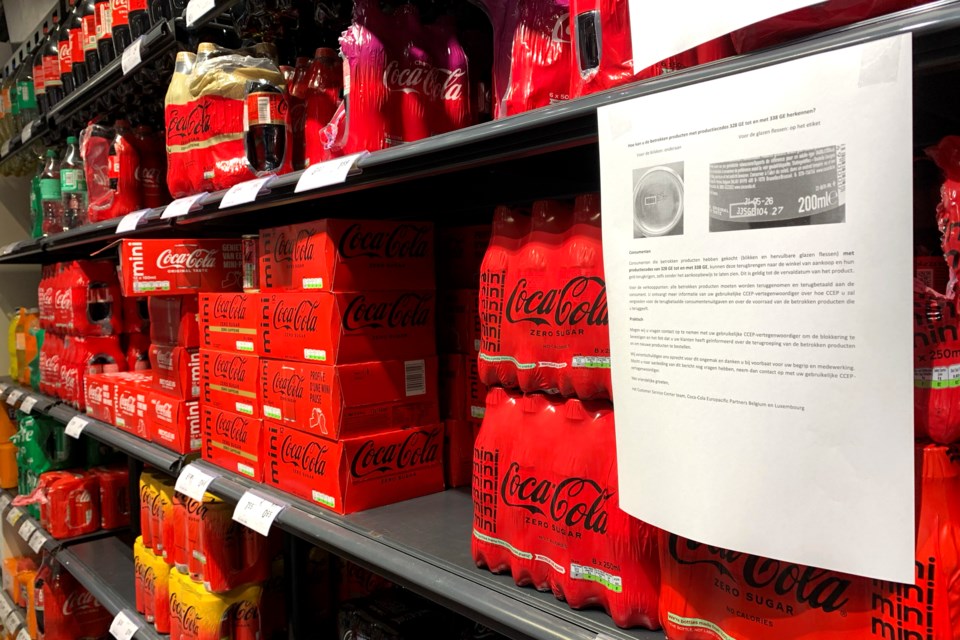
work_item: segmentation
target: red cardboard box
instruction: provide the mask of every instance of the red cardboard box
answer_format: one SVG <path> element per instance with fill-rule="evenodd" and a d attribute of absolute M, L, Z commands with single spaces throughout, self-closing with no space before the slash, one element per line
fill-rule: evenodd
<path fill-rule="evenodd" d="M 124 296 L 191 294 L 203 291 L 240 291 L 242 287 L 242 258 L 241 241 L 237 239 L 125 239 L 120 241 L 121 284 Z"/>
<path fill-rule="evenodd" d="M 264 425 L 267 435 L 265 446 L 265 479 L 266 483 L 339 513 L 345 514 L 393 503 L 443 490 L 443 424 L 389 431 L 337 441 L 326 440 L 301 431 L 266 421 Z"/>
<path fill-rule="evenodd" d="M 438 292 L 437 322 L 438 328 L 438 347 L 441 352 L 446 353 L 479 354 L 480 344 L 479 290 L 475 289 L 458 289 Z"/>
<path fill-rule="evenodd" d="M 157 345 L 151 345 L 149 353 L 151 368 L 154 374 L 153 386 L 155 390 L 187 400 L 193 400 L 198 398 L 200 393 L 200 350 Z"/>
<path fill-rule="evenodd" d="M 201 294 L 199 315 L 201 343 L 203 347 L 214 350 L 243 353 L 260 354 L 264 351 L 261 329 L 261 308 L 262 302 L 260 294 L 232 293 L 214 294 Z"/>
<path fill-rule="evenodd" d="M 481 264 L 490 240 L 492 229 L 492 225 L 474 225 L 476 226 L 437 228 L 437 273 L 443 288 L 467 288 L 474 289 L 479 286 Z"/>
<path fill-rule="evenodd" d="M 260 360 L 257 356 L 202 349 L 201 354 L 201 365 L 203 376 L 202 400 L 205 406 L 261 419 L 261 407 Z"/>
<path fill-rule="evenodd" d="M 116 385 L 115 398 L 115 424 L 118 428 L 144 439 L 150 439 L 150 430 L 149 396 L 151 392 L 149 383 L 127 380 L 118 380 Z"/>
<path fill-rule="evenodd" d="M 403 222 L 372 220 L 368 221 L 324 219 L 317 221 L 262 230 L 260 236 L 260 285 L 267 290 L 305 291 L 310 290 L 340 291 L 430 289 L 435 286 L 433 225 L 428 222 Z"/>
<path fill-rule="evenodd" d="M 150 393 L 149 404 L 150 440 L 180 454 L 196 452 L 201 449 L 201 436 L 199 402 L 195 401 L 186 401 L 176 397 L 154 391 Z"/>
<path fill-rule="evenodd" d="M 464 419 L 469 415 L 468 404 L 468 396 L 466 375 L 467 371 L 466 356 L 459 354 L 447 354 L 439 357 L 440 403 L 441 414 L 444 419 Z"/>
<path fill-rule="evenodd" d="M 227 470 L 244 475 L 258 482 L 263 481 L 263 466 L 262 437 L 263 423 L 260 419 L 214 408 L 209 406 L 204 406 L 202 412 L 202 423 L 203 437 L 202 454 L 203 458 Z"/>
<path fill-rule="evenodd" d="M 473 465 L 473 453 L 475 437 L 474 427 L 470 422 L 462 420 L 445 420 L 444 425 L 444 464 L 446 484 L 448 488 L 453 488 L 470 485 L 472 481 Z"/>
<path fill-rule="evenodd" d="M 263 359 L 259 378 L 262 382 L 263 417 L 325 438 L 338 439 L 395 428 L 438 423 L 437 357 L 431 357 L 419 360 L 371 362 L 346 365 L 327 365 Z"/>
<path fill-rule="evenodd" d="M 365 292 L 331 293 L 301 292 L 271 293 L 262 295 L 261 322 L 264 356 L 278 359 L 301 360 L 338 364 L 374 361 L 415 359 L 435 355 L 435 297 L 433 291 L 369 291 Z"/>

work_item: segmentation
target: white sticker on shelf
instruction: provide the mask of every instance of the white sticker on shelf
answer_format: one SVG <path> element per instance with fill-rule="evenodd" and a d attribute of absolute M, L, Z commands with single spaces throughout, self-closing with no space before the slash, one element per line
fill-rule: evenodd
<path fill-rule="evenodd" d="M 19 242 L 14 242 L 3 246 L 0 250 L 0 255 L 7 255 L 13 252 L 15 248 L 19 245 Z"/>
<path fill-rule="evenodd" d="M 9 389 L 9 385 L 5 383 L 0 383 L 0 393 L 4 393 Z"/>
<path fill-rule="evenodd" d="M 32 640 L 30 635 L 28 631 L 25 627 L 22 627 L 16 636 L 16 640 Z"/>
<path fill-rule="evenodd" d="M 124 49 L 121 59 L 121 66 L 123 75 L 126 75 L 140 64 L 142 60 L 141 54 L 142 44 L 142 36 L 136 40 Z"/>
<path fill-rule="evenodd" d="M 47 537 L 43 531 L 37 530 L 33 534 L 28 542 L 28 546 L 36 553 L 40 553 L 40 551 L 47 539 Z"/>
<path fill-rule="evenodd" d="M 233 514 L 233 520 L 240 523 L 264 536 L 268 535 L 273 522 L 285 505 L 281 505 L 248 491 L 246 491 L 238 502 Z"/>
<path fill-rule="evenodd" d="M 31 137 L 32 135 L 32 131 L 34 124 L 33 120 L 24 126 L 21 132 L 21 141 L 24 145 Z"/>
<path fill-rule="evenodd" d="M 7 617 L 13 609 L 5 594 L 0 596 L 0 619 L 3 619 Z"/>
<path fill-rule="evenodd" d="M 180 217 L 187 215 L 193 210 L 200 207 L 203 199 L 209 194 L 206 191 L 198 194 L 177 199 L 167 205 L 162 214 L 160 219 L 166 219 Z"/>
<path fill-rule="evenodd" d="M 20 624 L 20 619 L 17 611 L 13 610 L 5 616 L 3 621 L 3 625 L 10 634 L 13 634 L 14 632 Z"/>
<path fill-rule="evenodd" d="M 6 508 L 12 502 L 12 497 L 7 493 L 2 493 L 0 496 L 0 511 Z"/>
<path fill-rule="evenodd" d="M 6 401 L 7 404 L 12 406 L 16 404 L 20 399 L 23 395 L 23 392 L 18 389 L 15 389 L 7 396 Z"/>
<path fill-rule="evenodd" d="M 199 502 L 203 502 L 204 494 L 211 483 L 217 476 L 209 473 L 194 464 L 189 464 L 183 470 L 178 477 L 175 486 L 175 490 L 188 496 L 194 500 Z"/>
<path fill-rule="evenodd" d="M 7 513 L 6 520 L 9 525 L 15 526 L 19 520 L 24 516 L 23 511 L 18 508 L 19 507 L 14 507 Z"/>
<path fill-rule="evenodd" d="M 324 187 L 345 182 L 346 178 L 354 168 L 359 159 L 366 156 L 369 152 L 365 151 L 312 165 L 303 171 L 295 188 L 295 193 Z"/>
<path fill-rule="evenodd" d="M 8 138 L 8 140 L 4 142 L 2 146 L 0 146 L 0 155 L 5 156 L 9 153 L 10 144 L 10 140 Z"/>
<path fill-rule="evenodd" d="M 113 620 L 109 628 L 110 634 L 118 640 L 131 640 L 139 628 L 139 626 L 134 620 L 131 614 L 124 610 L 119 612 Z"/>
<path fill-rule="evenodd" d="M 18 532 L 20 536 L 25 542 L 29 542 L 30 538 L 38 529 L 31 519 L 27 519 L 22 522 L 19 528 Z"/>
<path fill-rule="evenodd" d="M 142 218 L 152 211 L 151 207 L 129 213 L 122 217 L 116 228 L 116 233 L 119 234 L 129 232 L 135 229 Z"/>
<path fill-rule="evenodd" d="M 276 179 L 276 175 L 269 175 L 259 178 L 243 182 L 233 186 L 225 193 L 219 205 L 219 209 L 250 203 L 255 201 L 261 192 L 265 190 L 268 185 Z"/>
<path fill-rule="evenodd" d="M 67 424 L 65 430 L 66 435 L 78 439 L 84 428 L 88 425 L 88 421 L 83 417 L 78 415 L 73 417 Z"/>
<path fill-rule="evenodd" d="M 35 396 L 27 396 L 23 401 L 20 407 L 20 410 L 25 413 L 31 413 L 35 406 L 38 400 Z"/>
<path fill-rule="evenodd" d="M 203 16 L 211 11 L 215 8 L 215 0 L 190 0 L 187 5 L 185 12 L 186 26 L 189 28 L 193 27 Z"/>

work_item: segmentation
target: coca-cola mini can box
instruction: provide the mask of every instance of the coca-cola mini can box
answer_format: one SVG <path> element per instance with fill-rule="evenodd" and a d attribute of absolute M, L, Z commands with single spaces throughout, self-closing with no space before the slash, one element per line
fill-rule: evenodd
<path fill-rule="evenodd" d="M 200 308 L 199 315 L 201 344 L 204 348 L 221 351 L 254 354 L 263 354 L 263 344 L 261 326 L 261 298 L 260 294 L 234 293 L 206 293 L 200 295 Z"/>
<path fill-rule="evenodd" d="M 153 386 L 155 390 L 187 400 L 193 400 L 198 398 L 200 393 L 200 354 L 198 349 L 194 349 L 157 345 L 151 345 L 149 352 L 151 368 L 154 374 Z"/>
<path fill-rule="evenodd" d="M 317 221 L 262 230 L 260 237 L 260 286 L 267 290 L 307 291 L 312 290 L 339 291 L 424 289 L 434 289 L 435 279 L 433 225 L 428 222 L 395 222 L 391 221 L 322 219 Z"/>
<path fill-rule="evenodd" d="M 120 242 L 121 281 L 124 296 L 187 294 L 202 292 L 240 291 L 242 287 L 242 252 L 240 239 L 157 239 L 139 240 L 125 239 Z"/>
<path fill-rule="evenodd" d="M 310 361 L 329 364 L 340 364 L 386 360 L 403 360 L 435 356 L 435 296 L 433 291 L 419 290 L 375 291 L 339 293 L 294 292 L 264 294 L 261 303 L 261 326 L 263 338 L 263 355 L 271 358 Z"/>
<path fill-rule="evenodd" d="M 257 419 L 261 418 L 260 360 L 258 356 L 202 349 L 201 354 L 202 384 L 202 401 L 205 406 L 253 417 Z"/>
<path fill-rule="evenodd" d="M 195 401 L 186 401 L 176 397 L 157 392 L 151 392 L 149 398 L 150 440 L 180 454 L 185 454 L 199 451 L 201 447 L 201 436 L 199 402 Z"/>
<path fill-rule="evenodd" d="M 442 424 L 380 432 L 372 435 L 332 441 L 268 421 L 264 423 L 267 434 L 265 480 L 268 484 L 341 514 L 345 514 L 394 503 L 444 490 Z"/>
<path fill-rule="evenodd" d="M 115 389 L 115 419 L 114 424 L 120 429 L 144 439 L 150 439 L 150 424 L 151 418 L 149 407 L 150 384 L 141 380 L 122 378 L 117 381 Z"/>
<path fill-rule="evenodd" d="M 238 473 L 258 482 L 263 481 L 263 467 L 262 440 L 263 421 L 257 418 L 215 408 L 205 405 L 202 410 L 202 454 L 203 458 L 227 470 Z"/>
<path fill-rule="evenodd" d="M 263 359 L 259 378 L 262 383 L 263 418 L 330 439 L 337 439 L 394 428 L 436 423 L 439 419 L 437 357 L 416 360 L 369 362 L 345 365 L 330 365 Z"/>

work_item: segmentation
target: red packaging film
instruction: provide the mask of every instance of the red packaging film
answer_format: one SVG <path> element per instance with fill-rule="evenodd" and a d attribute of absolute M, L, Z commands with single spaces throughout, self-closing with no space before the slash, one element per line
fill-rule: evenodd
<path fill-rule="evenodd" d="M 438 285 L 445 289 L 474 289 L 478 286 L 482 261 L 491 237 L 492 226 L 488 224 L 462 227 L 442 227 L 436 229 L 436 254 Z"/>
<path fill-rule="evenodd" d="M 151 430 L 150 440 L 178 453 L 185 454 L 199 451 L 201 447 L 201 436 L 199 403 L 195 401 L 185 401 L 178 398 L 157 392 L 150 392 L 149 397 L 149 414 Z"/>
<path fill-rule="evenodd" d="M 139 297 L 123 297 L 122 303 L 123 332 L 132 334 L 149 332 L 149 316 L 148 299 Z"/>
<path fill-rule="evenodd" d="M 263 354 L 263 346 L 261 323 L 262 302 L 260 294 L 248 293 L 209 293 L 200 295 L 200 309 L 199 314 L 201 341 L 202 346 L 211 350 L 253 354 Z"/>
<path fill-rule="evenodd" d="M 104 529 L 113 529 L 128 526 L 130 522 L 131 507 L 129 479 L 129 470 L 124 467 L 95 467 L 89 472 L 97 477 L 99 484 L 100 519 L 100 526 Z"/>
<path fill-rule="evenodd" d="M 117 335 L 107 337 L 65 337 L 65 349 L 60 361 L 60 386 L 61 398 L 81 411 L 85 411 L 85 378 L 88 374 L 122 372 L 126 367 L 126 360 Z"/>
<path fill-rule="evenodd" d="M 263 355 L 272 358 L 339 364 L 383 360 L 401 360 L 427 357 L 435 354 L 435 326 L 434 322 L 435 296 L 433 291 L 372 291 L 347 293 L 330 293 L 300 292 L 263 294 L 261 302 L 261 326 L 263 338 Z"/>
<path fill-rule="evenodd" d="M 258 418 L 226 411 L 205 405 L 202 410 L 202 454 L 203 458 L 225 469 L 248 477 L 257 482 L 263 481 L 263 460 L 262 445 L 263 421 Z"/>
<path fill-rule="evenodd" d="M 237 239 L 187 239 L 137 240 L 125 239 L 120 241 L 121 281 L 124 295 L 131 296 L 183 294 L 193 294 L 201 292 L 238 291 L 242 288 L 242 258 L 241 241 Z"/>
<path fill-rule="evenodd" d="M 70 538 L 94 532 L 100 529 L 100 497 L 98 477 L 92 473 L 80 471 L 51 471 L 42 475 L 36 490 L 40 504 L 40 521 L 43 528 L 55 538 L 60 539 Z"/>
<path fill-rule="evenodd" d="M 146 371 L 151 368 L 149 354 L 151 343 L 148 335 L 139 333 L 122 336 L 122 344 L 126 345 L 125 353 L 126 359 L 126 366 L 128 371 Z"/>
<path fill-rule="evenodd" d="M 480 380 L 486 384 L 517 388 L 526 392 L 545 391 L 586 399 L 611 397 L 610 358 L 607 305 L 600 231 L 599 195 L 589 194 L 577 198 L 573 207 L 562 201 L 537 201 L 531 219 L 505 207 L 498 207 L 495 215 L 493 236 L 482 266 L 479 304 L 481 325 Z"/>
<path fill-rule="evenodd" d="M 179 346 L 185 348 L 196 348 L 200 346 L 200 340 L 198 320 L 198 297 L 194 295 L 179 295 L 175 296 L 152 296 L 148 298 L 151 343 L 155 345 L 172 346 Z"/>
<path fill-rule="evenodd" d="M 85 390 L 86 398 L 86 413 L 93 418 L 109 424 L 115 424 L 115 404 L 116 374 L 88 374 L 86 378 Z"/>
<path fill-rule="evenodd" d="M 151 369 L 155 375 L 153 385 L 156 390 L 187 400 L 199 399 L 200 391 L 200 353 L 198 349 L 189 349 L 181 347 L 160 345 L 151 345 L 149 352 Z"/>
<path fill-rule="evenodd" d="M 476 354 L 480 351 L 481 335 L 479 309 L 479 291 L 475 289 L 455 289 L 438 292 L 437 322 L 438 328 L 438 347 L 442 353 Z"/>
<path fill-rule="evenodd" d="M 618 509 L 618 483 L 613 408 L 608 402 L 583 402 L 538 394 L 524 396 L 494 387 L 487 396 L 486 414 L 475 445 L 473 463 L 474 524 L 471 549 L 476 563 L 497 573 L 509 571 L 518 585 L 532 585 L 539 590 L 550 590 L 575 609 L 602 606 L 618 626 L 658 628 L 659 559 L 657 552 L 657 530 Z M 558 447 L 557 443 L 576 443 L 572 446 Z"/>
<path fill-rule="evenodd" d="M 41 627 L 44 640 L 73 640 L 77 638 L 98 638 L 107 636 L 113 616 L 101 606 L 93 596 L 62 565 L 51 559 L 43 563 L 36 579 L 38 604 L 42 602 L 43 616 L 38 615 L 37 625 Z"/>
<path fill-rule="evenodd" d="M 202 349 L 200 353 L 203 384 L 201 399 L 206 407 L 219 409 L 261 419 L 261 410 L 260 360 L 258 356 Z"/>
<path fill-rule="evenodd" d="M 946 289 L 949 277 L 946 261 L 942 256 L 914 256 L 914 277 L 922 282 L 927 287 L 937 292 L 946 293 Z"/>
<path fill-rule="evenodd" d="M 117 279 L 115 266 L 109 261 L 94 261 L 82 260 L 69 263 L 62 269 L 53 282 L 53 328 L 62 333 L 81 336 L 107 336 L 120 334 L 122 327 L 120 286 Z"/>
<path fill-rule="evenodd" d="M 444 464 L 446 484 L 448 488 L 453 488 L 470 485 L 472 481 L 474 436 L 472 423 L 461 420 L 444 420 Z"/>
<path fill-rule="evenodd" d="M 262 385 L 263 417 L 312 434 L 332 439 L 346 438 L 393 428 L 437 423 L 439 419 L 438 402 L 437 357 L 416 360 L 369 362 L 347 365 L 323 365 L 266 359 L 261 361 L 261 372 L 258 377 Z"/>
<path fill-rule="evenodd" d="M 429 289 L 434 287 L 434 248 L 433 225 L 428 222 L 403 222 L 324 219 L 319 221 L 261 230 L 260 238 L 260 285 L 265 290 L 305 291 L 310 290 L 345 291 Z"/>
<path fill-rule="evenodd" d="M 265 479 L 268 484 L 341 514 L 351 513 L 444 490 L 442 455 L 443 451 L 443 425 L 393 430 L 334 442 L 267 421 L 264 425 L 267 434 Z"/>
<path fill-rule="evenodd" d="M 117 380 L 115 400 L 115 424 L 118 428 L 144 439 L 150 439 L 152 415 L 150 409 L 150 397 L 152 393 L 149 383 L 134 381 L 127 379 Z"/>

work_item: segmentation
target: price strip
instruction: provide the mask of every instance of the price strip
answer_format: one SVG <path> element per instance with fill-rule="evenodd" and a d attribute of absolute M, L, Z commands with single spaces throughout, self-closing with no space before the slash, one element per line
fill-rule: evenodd
<path fill-rule="evenodd" d="M 7 513 L 6 519 L 7 523 L 12 526 L 15 526 L 19 520 L 23 517 L 23 512 L 19 508 L 15 507 Z"/>
<path fill-rule="evenodd" d="M 126 75 L 140 64 L 142 60 L 141 54 L 142 42 L 142 36 L 136 40 L 124 49 L 121 59 L 121 66 L 123 75 Z"/>
<path fill-rule="evenodd" d="M 65 433 L 69 436 L 78 439 L 84 428 L 88 425 L 88 421 L 80 415 L 74 417 L 66 424 Z"/>
<path fill-rule="evenodd" d="M 2 493 L 4 494 L 0 494 L 0 511 L 6 508 L 11 503 L 12 499 L 10 495 L 6 493 Z"/>
<path fill-rule="evenodd" d="M 273 521 L 285 506 L 246 491 L 238 502 L 233 514 L 232 519 L 257 532 L 264 536 L 268 535 Z"/>
<path fill-rule="evenodd" d="M 23 392 L 18 389 L 15 389 L 7 396 L 6 401 L 7 404 L 12 406 L 16 404 L 20 399 L 23 395 Z"/>
<path fill-rule="evenodd" d="M 119 612 L 113 620 L 109 628 L 110 634 L 118 640 L 131 640 L 139 628 L 139 626 L 132 618 L 131 614 L 124 610 Z"/>
<path fill-rule="evenodd" d="M 180 217 L 187 215 L 195 208 L 199 208 L 202 201 L 209 194 L 206 192 L 195 195 L 177 199 L 167 205 L 161 216 L 162 219 L 166 219 Z"/>
<path fill-rule="evenodd" d="M 40 551 L 47 539 L 47 538 L 43 531 L 37 530 L 31 537 L 28 542 L 28 546 L 32 549 L 34 553 L 40 553 Z"/>
<path fill-rule="evenodd" d="M 312 165 L 303 171 L 295 189 L 295 193 L 306 191 L 343 183 L 360 158 L 364 157 L 370 153 L 366 151 Z"/>
<path fill-rule="evenodd" d="M 12 635 L 20 624 L 20 620 L 16 611 L 11 611 L 4 619 L 3 624 L 6 629 Z"/>
<path fill-rule="evenodd" d="M 178 477 L 175 486 L 175 490 L 188 496 L 197 502 L 202 502 L 204 498 L 204 494 L 211 483 L 217 476 L 211 474 L 205 471 L 194 464 L 190 464 L 186 466 Z"/>
<path fill-rule="evenodd" d="M 31 413 L 37 403 L 38 399 L 33 396 L 27 396 L 23 401 L 20 407 L 20 410 L 25 413 Z"/>
<path fill-rule="evenodd" d="M 16 640 L 32 640 L 30 634 L 26 628 L 22 627 L 16 636 Z"/>
<path fill-rule="evenodd" d="M 22 522 L 18 532 L 20 536 L 25 542 L 29 542 L 30 538 L 37 530 L 36 526 L 31 520 L 27 519 Z"/>
<path fill-rule="evenodd" d="M 5 156 L 9 153 L 10 145 L 10 141 L 8 138 L 8 140 L 4 142 L 2 146 L 0 146 L 0 155 Z"/>
<path fill-rule="evenodd" d="M 151 207 L 129 213 L 122 217 L 116 228 L 116 234 L 126 233 L 134 230 L 137 226 L 141 219 L 152 211 Z"/>
<path fill-rule="evenodd" d="M 268 185 L 276 179 L 276 175 L 270 175 L 241 183 L 233 186 L 225 193 L 218 208 L 222 209 L 254 202 L 261 192 L 265 190 Z"/>
<path fill-rule="evenodd" d="M 199 20 L 206 14 L 212 11 L 215 7 L 215 0 L 190 0 L 187 5 L 185 13 L 186 25 L 189 28 L 194 27 Z"/>
<path fill-rule="evenodd" d="M 34 124 L 33 120 L 24 126 L 21 132 L 21 141 L 24 145 L 31 137 L 32 135 L 32 131 Z"/>

